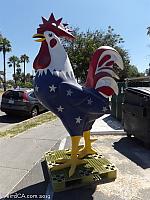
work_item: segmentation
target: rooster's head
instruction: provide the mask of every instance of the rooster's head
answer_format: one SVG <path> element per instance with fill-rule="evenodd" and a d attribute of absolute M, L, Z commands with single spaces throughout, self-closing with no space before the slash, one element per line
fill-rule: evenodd
<path fill-rule="evenodd" d="M 74 39 L 76 38 L 72 35 L 70 28 L 69 30 L 67 27 L 68 24 L 64 24 L 60 22 L 62 22 L 62 18 L 56 20 L 52 12 L 48 20 L 42 17 L 43 24 L 40 24 L 38 29 L 37 30 L 37 34 L 33 35 L 34 36 L 32 37 L 37 39 L 35 41 L 43 43 L 41 45 L 41 46 L 40 50 L 34 61 L 33 65 L 34 69 L 38 70 L 39 69 L 44 69 L 48 67 L 51 61 L 51 57 L 49 52 L 49 48 L 52 49 L 56 48 L 59 41 L 59 38 Z"/>

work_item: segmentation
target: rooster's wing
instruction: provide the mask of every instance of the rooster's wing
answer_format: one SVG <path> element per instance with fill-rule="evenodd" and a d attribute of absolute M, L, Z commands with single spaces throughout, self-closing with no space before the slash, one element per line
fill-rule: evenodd
<path fill-rule="evenodd" d="M 59 88 L 58 89 L 61 100 L 62 101 L 69 106 L 71 106 L 71 108 L 77 109 L 81 112 L 87 114 L 95 114 L 104 113 L 108 108 L 109 103 L 107 98 L 104 97 L 100 94 L 94 89 L 86 88 L 83 87 L 78 84 L 73 84 L 66 82 L 62 82 L 59 86 Z"/>

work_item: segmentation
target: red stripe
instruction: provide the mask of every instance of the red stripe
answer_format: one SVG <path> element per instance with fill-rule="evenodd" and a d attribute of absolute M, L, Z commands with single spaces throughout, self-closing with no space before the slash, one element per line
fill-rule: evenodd
<path fill-rule="evenodd" d="M 98 67 L 100 67 L 107 61 L 112 57 L 109 55 L 105 55 L 100 61 L 98 64 Z"/>
<path fill-rule="evenodd" d="M 85 85 L 87 87 L 94 88 L 94 86 L 95 80 L 94 82 L 95 76 L 95 72 L 98 62 L 100 55 L 107 49 L 97 49 L 94 54 L 93 53 L 92 59 L 89 66 L 88 73 Z"/>
<path fill-rule="evenodd" d="M 107 66 L 112 66 L 114 63 L 114 61 L 109 61 L 111 62 L 107 62 L 106 65 Z"/>
<path fill-rule="evenodd" d="M 114 93 L 114 91 L 111 87 L 105 86 L 101 87 L 96 89 L 96 90 L 108 96 L 112 96 Z"/>

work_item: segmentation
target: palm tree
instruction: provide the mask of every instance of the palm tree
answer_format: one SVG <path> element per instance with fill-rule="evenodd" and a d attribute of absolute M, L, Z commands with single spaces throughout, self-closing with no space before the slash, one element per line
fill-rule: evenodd
<path fill-rule="evenodd" d="M 2 50 L 3 56 L 4 70 L 4 82 L 3 80 L 4 91 L 6 91 L 6 52 L 10 52 L 11 50 L 11 46 L 10 42 L 7 38 L 3 38 L 1 34 L 0 37 L 0 53 Z"/>
<path fill-rule="evenodd" d="M 12 67 L 13 66 L 14 71 L 13 76 L 15 83 L 15 87 L 17 85 L 16 82 L 17 78 L 16 80 L 16 67 L 20 67 L 20 59 L 16 56 L 12 56 L 7 60 L 9 60 L 8 63 L 9 67 Z"/>
<path fill-rule="evenodd" d="M 30 62 L 29 61 L 29 57 L 25 54 L 24 54 L 20 56 L 20 61 L 23 63 L 24 67 L 24 84 L 26 80 L 25 81 L 26 77 L 25 79 L 26 75 L 26 63 Z"/>

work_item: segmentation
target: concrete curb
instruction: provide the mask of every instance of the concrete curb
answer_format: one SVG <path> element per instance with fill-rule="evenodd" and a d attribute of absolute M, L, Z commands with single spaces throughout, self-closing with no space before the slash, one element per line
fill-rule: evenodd
<path fill-rule="evenodd" d="M 99 131 L 101 132 L 97 131 L 99 132 L 95 131 L 93 131 L 92 130 L 91 135 L 126 135 L 127 133 L 123 130 L 118 130 L 114 131 Z"/>

